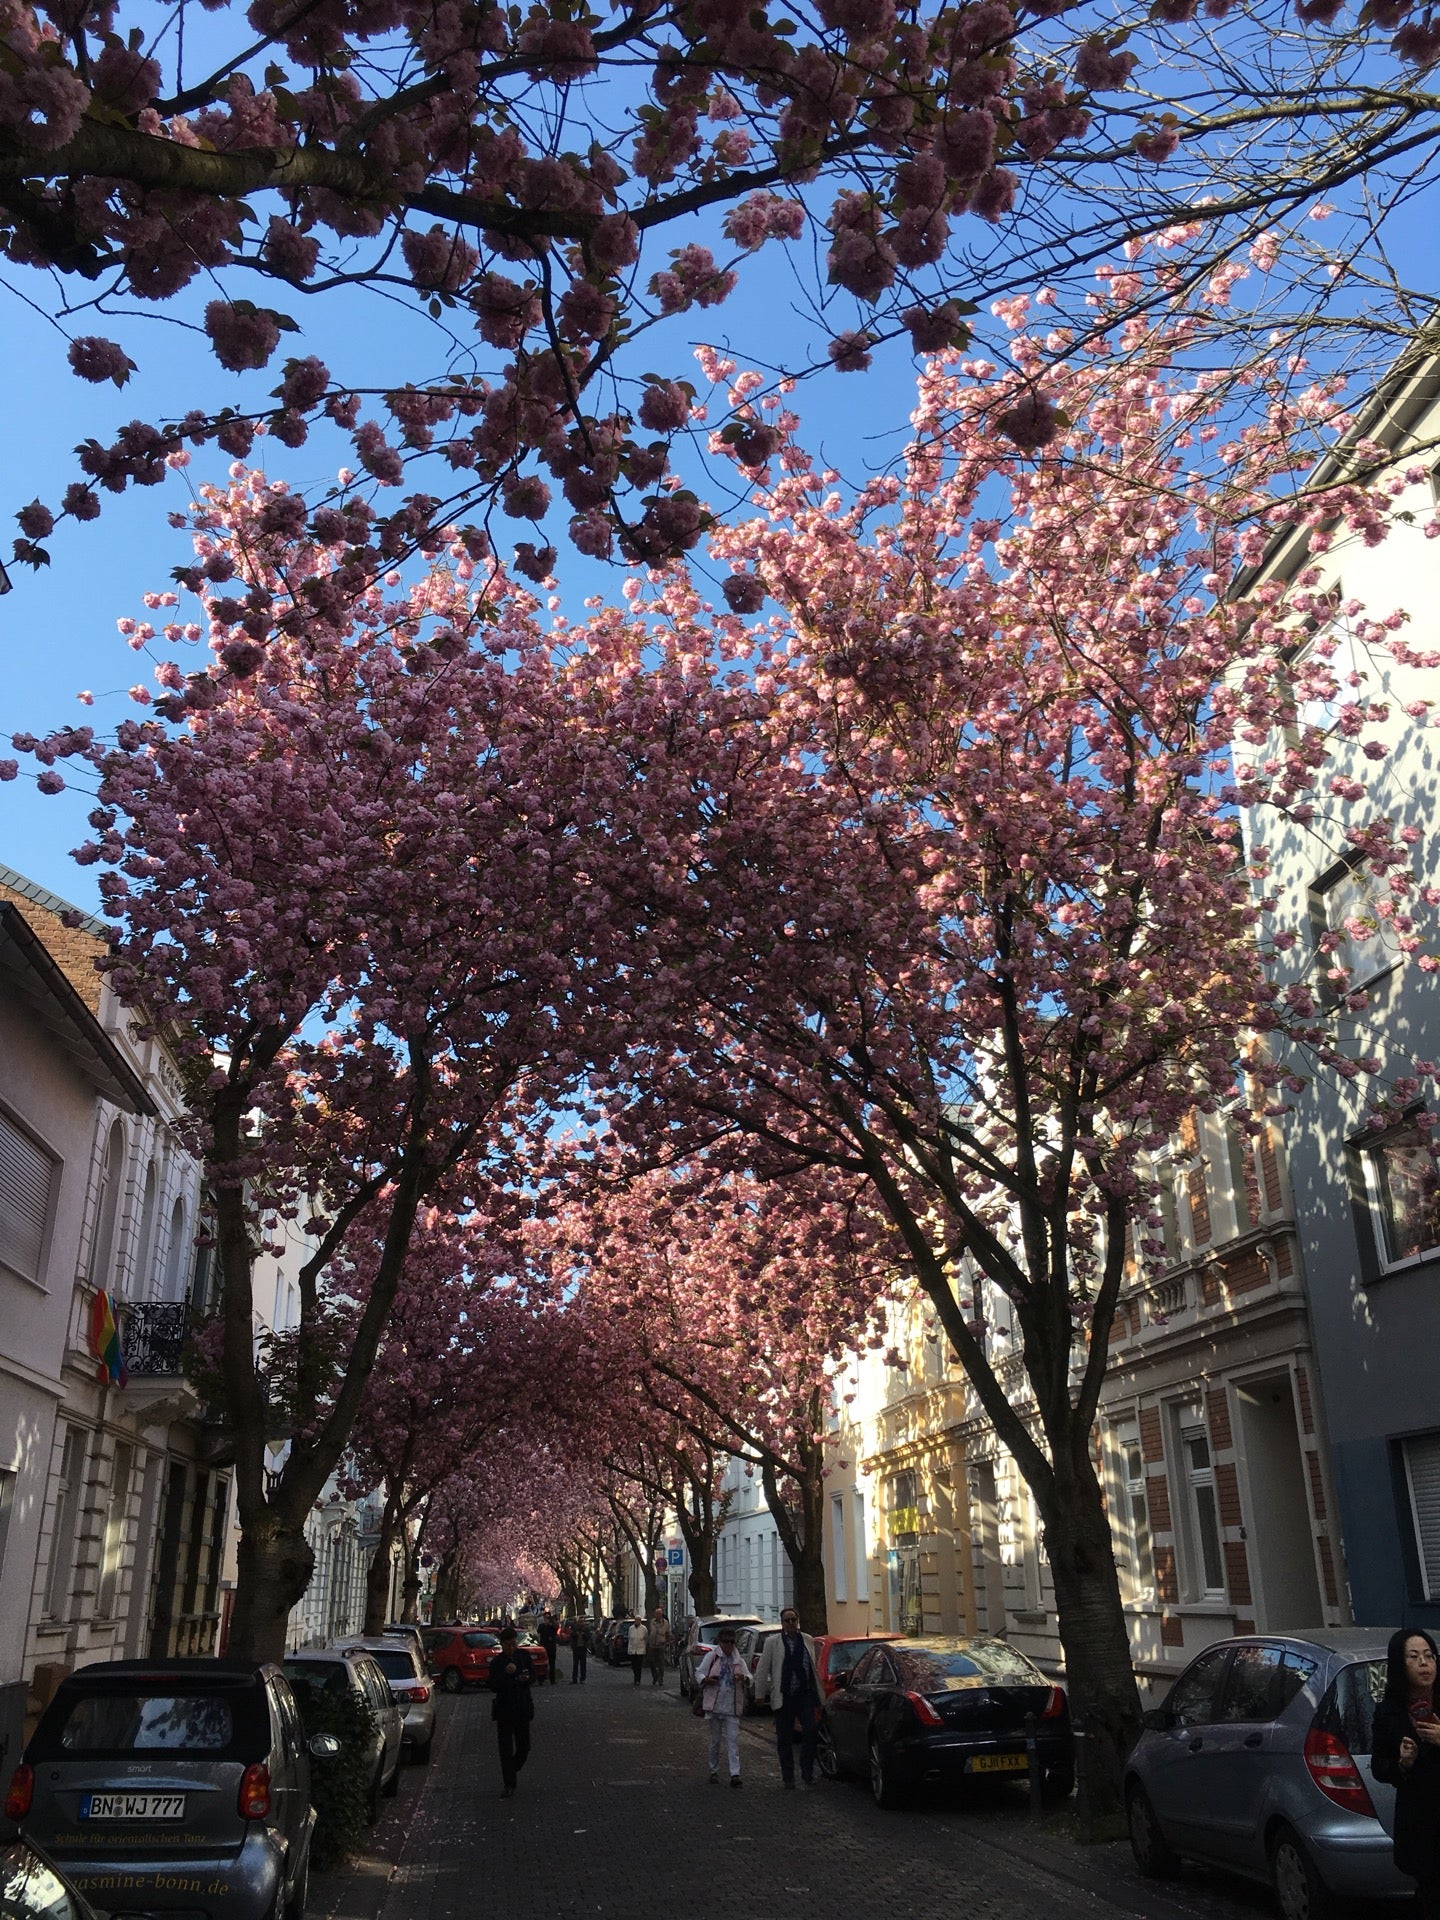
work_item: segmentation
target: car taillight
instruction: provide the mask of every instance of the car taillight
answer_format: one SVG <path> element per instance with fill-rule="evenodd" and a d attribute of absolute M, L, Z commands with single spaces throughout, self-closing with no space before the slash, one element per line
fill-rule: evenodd
<path fill-rule="evenodd" d="M 1041 1715 L 1042 1719 L 1058 1718 L 1065 1713 L 1067 1704 L 1065 1690 L 1058 1686 L 1052 1686 L 1049 1691 L 1047 1701 Z"/>
<path fill-rule="evenodd" d="M 942 1717 L 930 1701 L 924 1695 L 911 1692 L 904 1696 L 914 1710 L 921 1724 L 929 1726 L 942 1726 L 944 1722 Z"/>
<path fill-rule="evenodd" d="M 239 1814 L 244 1820 L 268 1819 L 271 1811 L 271 1780 L 268 1766 L 263 1763 L 254 1763 L 246 1767 L 241 1779 L 237 1802 Z"/>
<path fill-rule="evenodd" d="M 33 1770 L 29 1765 L 22 1763 L 16 1767 L 12 1776 L 5 1804 L 5 1817 L 12 1821 L 22 1820 L 28 1815 L 32 1803 L 34 1782 Z"/>
<path fill-rule="evenodd" d="M 428 1702 L 431 1696 L 431 1689 L 427 1686 L 420 1686 L 413 1689 L 410 1697 L 412 1701 L 419 1703 Z"/>
<path fill-rule="evenodd" d="M 1304 1761 L 1311 1778 L 1322 1793 L 1335 1804 L 1347 1810 L 1373 1816 L 1374 1810 L 1368 1791 L 1353 1758 L 1343 1740 L 1333 1733 L 1312 1726 L 1306 1736 L 1303 1751 Z"/>

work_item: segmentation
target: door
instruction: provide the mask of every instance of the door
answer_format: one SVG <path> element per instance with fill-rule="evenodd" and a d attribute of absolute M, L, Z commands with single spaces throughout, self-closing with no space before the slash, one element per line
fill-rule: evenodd
<path fill-rule="evenodd" d="M 884 1677 L 883 1650 L 877 1647 L 871 1650 L 854 1668 L 848 1685 L 834 1695 L 827 1711 L 837 1755 L 842 1765 L 853 1770 L 868 1767 L 867 1741 L 869 1721 L 877 1684 Z"/>
<path fill-rule="evenodd" d="M 1322 1624 L 1324 1615 L 1318 1576 L 1315 1539 L 1291 1381 L 1288 1374 L 1233 1389 L 1240 1430 L 1236 1442 L 1246 1477 L 1250 1563 L 1254 1582 L 1257 1622 L 1262 1631 L 1289 1632 Z"/>
<path fill-rule="evenodd" d="M 1206 1816 L 1199 1800 L 1207 1759 L 1207 1742 L 1212 1741 L 1214 1720 L 1232 1650 L 1228 1643 L 1203 1652 L 1179 1678 L 1165 1704 L 1166 1725 L 1147 1746 L 1145 1786 L 1167 1839 L 1180 1850 L 1207 1850 Z"/>
<path fill-rule="evenodd" d="M 1209 1835 L 1208 1849 L 1216 1859 L 1257 1870 L 1266 1866 L 1265 1827 L 1272 1806 L 1268 1789 L 1277 1754 L 1277 1720 L 1317 1670 L 1318 1661 L 1276 1643 L 1237 1646 L 1211 1726 L 1205 1730 L 1204 1768 L 1200 1776 L 1205 1832 Z"/>

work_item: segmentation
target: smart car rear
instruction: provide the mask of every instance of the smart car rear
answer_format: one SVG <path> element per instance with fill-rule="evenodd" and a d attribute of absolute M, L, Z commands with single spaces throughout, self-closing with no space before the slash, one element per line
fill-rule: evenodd
<path fill-rule="evenodd" d="M 314 1816 L 309 1803 L 309 1759 L 294 1702 L 277 1669 L 240 1661 L 99 1662 L 67 1677 L 36 1728 L 10 1789 L 20 1828 L 71 1877 L 94 1906 L 114 1915 L 174 1912 L 214 1920 L 270 1920 L 284 1911 L 295 1920 L 304 1906 Z"/>

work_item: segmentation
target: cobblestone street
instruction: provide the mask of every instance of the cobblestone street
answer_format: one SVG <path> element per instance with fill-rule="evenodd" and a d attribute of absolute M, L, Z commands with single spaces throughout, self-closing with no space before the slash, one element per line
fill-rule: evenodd
<path fill-rule="evenodd" d="M 370 1854 L 347 1872 L 314 1879 L 311 1920 L 470 1920 L 495 1915 L 590 1916 L 672 1911 L 705 1920 L 944 1920 L 1052 1920 L 1056 1914 L 1153 1920 L 1246 1920 L 1274 1912 L 1265 1890 L 1191 1871 L 1174 1887 L 1145 1882 L 1135 1871 L 1126 1845 L 1080 1848 L 1068 1836 L 1064 1813 L 1033 1827 L 1023 1790 L 1001 1785 L 965 1806 L 953 1799 L 924 1798 L 902 1812 L 881 1812 L 861 1782 L 823 1783 L 810 1793 L 782 1793 L 767 1721 L 751 1721 L 742 1742 L 743 1791 L 715 1790 L 705 1782 L 703 1727 L 678 1700 L 673 1673 L 663 1695 L 592 1662 L 588 1684 L 539 1689 L 532 1756 L 515 1799 L 502 1801 L 488 1696 L 442 1697 L 432 1764 L 404 1769 L 399 1799 L 387 1805 Z"/>

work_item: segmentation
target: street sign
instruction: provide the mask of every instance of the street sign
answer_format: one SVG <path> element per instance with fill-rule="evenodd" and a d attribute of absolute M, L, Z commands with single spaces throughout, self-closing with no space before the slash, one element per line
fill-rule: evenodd
<path fill-rule="evenodd" d="M 673 1567 L 683 1566 L 684 1560 L 684 1552 L 682 1548 L 672 1547 L 668 1549 L 668 1564 Z"/>

